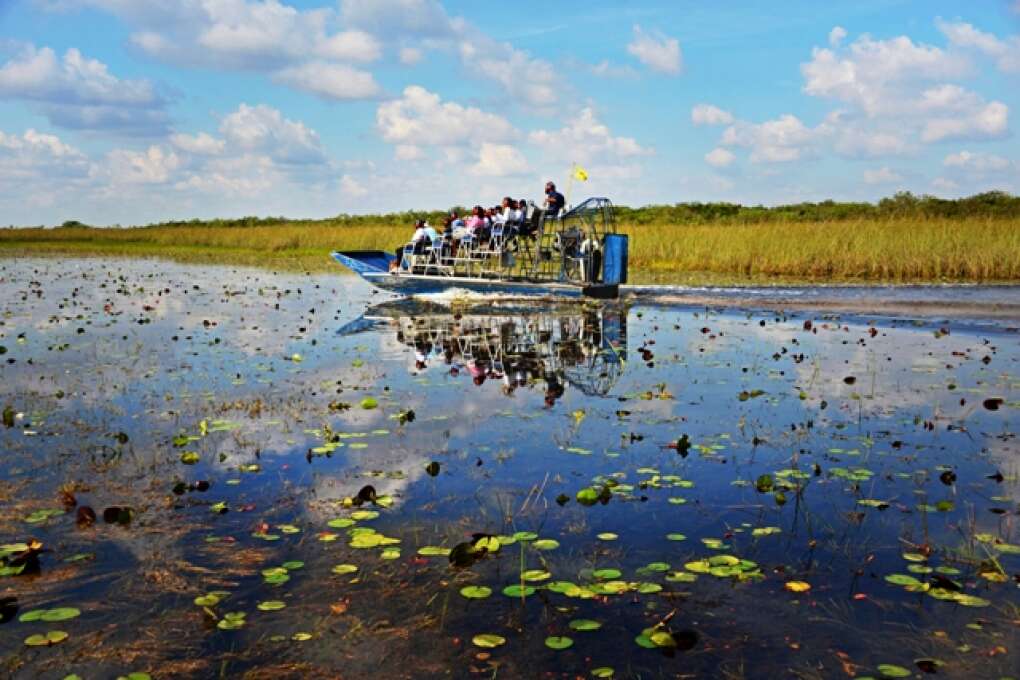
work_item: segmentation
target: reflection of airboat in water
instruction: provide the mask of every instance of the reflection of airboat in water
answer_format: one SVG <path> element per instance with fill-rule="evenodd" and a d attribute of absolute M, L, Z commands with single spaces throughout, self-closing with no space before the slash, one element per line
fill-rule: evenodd
<path fill-rule="evenodd" d="M 462 313 L 437 305 L 397 302 L 378 306 L 367 311 L 363 317 L 341 329 L 340 333 L 351 333 L 385 324 L 395 329 L 398 342 L 414 351 L 416 370 L 426 370 L 437 366 L 469 374 L 477 385 L 489 380 L 500 381 L 508 394 L 519 388 L 539 384 L 544 386 L 547 401 L 559 398 L 567 384 L 589 396 L 606 396 L 615 384 L 625 366 L 627 339 L 627 308 L 622 306 L 525 308 L 502 306 L 476 307 Z"/>
<path fill-rule="evenodd" d="M 616 298 L 627 277 L 627 236 L 616 233 L 612 204 L 607 198 L 590 198 L 574 208 L 554 217 L 532 207 L 532 213 L 520 221 L 493 226 L 489 233 L 471 235 L 455 241 L 445 238 L 406 245 L 399 267 L 390 272 L 390 264 L 396 260 L 396 255 L 382 251 L 355 251 L 333 252 L 334 259 L 377 287 L 407 294 L 432 293 L 457 288 L 478 292 L 528 296 Z"/>

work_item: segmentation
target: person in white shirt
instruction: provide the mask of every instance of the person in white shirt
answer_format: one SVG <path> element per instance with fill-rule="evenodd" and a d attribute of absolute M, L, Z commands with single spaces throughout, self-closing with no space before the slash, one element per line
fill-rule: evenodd
<path fill-rule="evenodd" d="M 501 206 L 501 210 L 496 217 L 495 220 L 497 224 L 505 224 L 513 219 L 514 207 L 514 201 L 508 196 L 503 199 Z"/>
<path fill-rule="evenodd" d="M 415 229 L 409 243 L 413 245 L 413 254 L 421 254 L 429 243 L 437 237 L 435 230 L 424 220 L 417 220 L 415 223 Z M 390 271 L 397 269 L 402 263 L 405 246 L 400 246 L 395 250 L 396 260 L 390 263 Z"/>

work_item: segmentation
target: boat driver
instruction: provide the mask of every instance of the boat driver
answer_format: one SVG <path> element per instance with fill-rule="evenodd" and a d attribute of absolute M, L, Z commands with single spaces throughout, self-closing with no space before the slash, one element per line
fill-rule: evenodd
<path fill-rule="evenodd" d="M 556 186 L 552 181 L 548 181 L 545 186 L 545 209 L 547 217 L 554 217 L 558 215 L 561 210 L 565 207 L 565 199 L 563 195 L 556 190 Z"/>

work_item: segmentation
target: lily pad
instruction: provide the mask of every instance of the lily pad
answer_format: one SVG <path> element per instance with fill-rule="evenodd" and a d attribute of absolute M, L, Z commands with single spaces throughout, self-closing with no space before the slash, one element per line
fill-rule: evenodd
<path fill-rule="evenodd" d="M 473 644 L 479 647 L 486 648 L 493 648 L 501 646 L 506 643 L 506 639 L 501 636 L 493 634 L 480 634 L 474 636 L 472 639 Z"/>
<path fill-rule="evenodd" d="M 261 611 L 276 611 L 284 609 L 286 606 L 285 602 L 278 600 L 261 601 L 256 607 Z"/>
<path fill-rule="evenodd" d="M 473 599 L 481 599 L 489 597 L 492 592 L 491 588 L 484 586 L 467 586 L 460 589 L 460 594 L 466 598 Z"/>
<path fill-rule="evenodd" d="M 558 650 L 563 650 L 573 646 L 573 641 L 571 638 L 563 636 L 550 636 L 545 639 L 545 645 L 551 649 Z"/>
<path fill-rule="evenodd" d="M 28 646 L 50 646 L 58 644 L 66 640 L 70 636 L 67 632 L 55 630 L 42 634 L 37 634 L 29 636 L 24 640 L 24 644 Z"/>
<path fill-rule="evenodd" d="M 559 542 L 553 539 L 540 539 L 531 543 L 532 547 L 539 550 L 553 550 L 559 547 Z"/>
<path fill-rule="evenodd" d="M 536 591 L 535 587 L 526 585 L 523 586 L 519 584 L 512 584 L 503 588 L 502 593 L 509 597 L 526 597 L 535 593 Z"/>
<path fill-rule="evenodd" d="M 351 564 L 338 564 L 331 569 L 332 573 L 339 575 L 345 575 L 357 572 L 359 568 L 355 565 Z"/>

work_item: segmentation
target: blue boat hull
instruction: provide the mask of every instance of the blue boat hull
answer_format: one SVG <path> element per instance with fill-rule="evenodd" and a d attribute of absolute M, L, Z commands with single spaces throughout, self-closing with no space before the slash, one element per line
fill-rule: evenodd
<path fill-rule="evenodd" d="M 389 272 L 389 264 L 396 259 L 393 254 L 382 251 L 340 251 L 332 253 L 332 257 L 339 263 L 356 273 L 369 283 L 381 289 L 407 295 L 416 295 L 436 293 L 457 289 L 476 293 L 524 297 L 585 298 L 612 299 L 618 296 L 618 285 L 597 285 L 585 286 L 551 282 L 515 281 L 462 277 L 411 274 L 405 271 Z"/>

